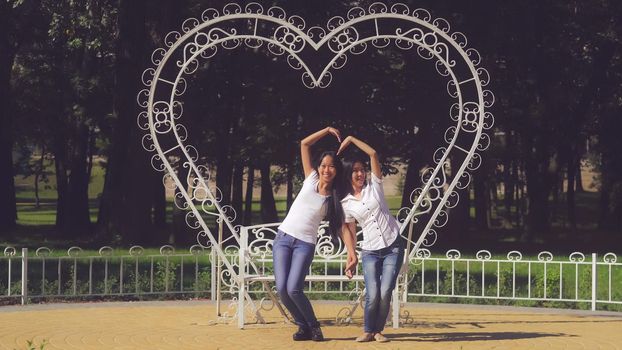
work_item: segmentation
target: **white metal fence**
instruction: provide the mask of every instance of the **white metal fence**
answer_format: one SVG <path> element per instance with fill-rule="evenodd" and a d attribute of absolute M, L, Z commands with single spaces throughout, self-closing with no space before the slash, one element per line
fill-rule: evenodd
<path fill-rule="evenodd" d="M 215 254 L 196 245 L 180 253 L 170 246 L 164 246 L 151 252 L 135 245 L 126 252 L 115 251 L 109 247 L 102 247 L 97 254 L 86 254 L 79 247 L 72 247 L 61 256 L 44 247 L 33 252 L 23 247 L 20 253 L 12 247 L 5 248 L 0 260 L 0 303 L 35 302 L 41 300 L 95 298 L 103 299 L 118 298 L 141 298 L 208 297 L 214 299 L 221 295 L 225 298 L 236 296 L 232 281 L 226 282 L 226 271 L 218 268 Z M 409 287 L 401 292 L 402 302 L 430 298 L 438 301 L 461 302 L 457 299 L 477 299 L 481 302 L 521 305 L 546 305 L 565 308 L 585 308 L 622 311 L 622 263 L 617 262 L 617 255 L 613 253 L 586 255 L 576 252 L 565 258 L 556 258 L 549 252 L 542 252 L 532 258 L 524 258 L 520 252 L 514 251 L 502 256 L 495 256 L 484 250 L 477 252 L 474 257 L 466 258 L 457 250 L 448 250 L 445 255 L 434 256 L 423 248 L 410 262 L 410 269 L 405 277 Z M 344 298 L 363 288 L 362 282 L 307 281 L 307 293 L 338 299 Z M 310 269 L 310 275 L 341 275 L 345 266 L 345 256 L 341 247 L 333 247 L 332 252 L 317 255 Z M 253 250 L 254 242 L 261 242 L 262 247 L 269 247 L 270 239 L 257 230 L 248 250 L 253 261 L 262 273 L 272 274 L 272 257 L 269 249 Z M 249 286 L 249 293 L 260 295 L 266 293 L 264 284 L 256 283 Z M 229 247 L 226 251 L 232 262 L 237 259 L 238 253 L 234 247 Z"/>
<path fill-rule="evenodd" d="M 449 250 L 444 257 L 433 257 L 428 250 L 418 252 L 419 257 L 410 269 L 407 297 L 467 298 L 474 299 L 489 299 L 504 301 L 512 304 L 539 305 L 548 305 L 560 307 L 585 307 L 589 305 L 593 311 L 600 305 L 602 309 L 622 310 L 622 264 L 617 262 L 617 255 L 609 252 L 601 257 L 594 253 L 589 256 L 576 251 L 566 258 L 555 259 L 552 253 L 545 251 L 530 259 L 524 259 L 520 252 L 512 251 L 501 257 L 494 257 L 489 251 L 483 250 L 476 253 L 474 258 L 463 258 L 458 250 Z"/>
<path fill-rule="evenodd" d="M 171 296 L 179 294 L 213 295 L 211 276 L 210 252 L 198 246 L 192 246 L 187 253 L 176 252 L 172 246 L 164 245 L 156 253 L 146 254 L 145 249 L 139 246 L 133 246 L 126 252 L 116 252 L 110 247 L 106 246 L 99 249 L 97 255 L 86 255 L 80 247 L 70 247 L 64 255 L 54 255 L 50 249 L 45 247 L 37 248 L 33 255 L 26 247 L 21 250 L 21 255 L 12 247 L 4 248 L 4 256 L 0 257 L 0 289 L 5 291 L 0 297 L 0 301 L 19 298 L 22 304 L 39 299 L 116 297 Z"/>

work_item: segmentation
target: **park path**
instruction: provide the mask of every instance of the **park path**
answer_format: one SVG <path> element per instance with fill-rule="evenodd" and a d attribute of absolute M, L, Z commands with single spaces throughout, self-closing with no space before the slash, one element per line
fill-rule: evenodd
<path fill-rule="evenodd" d="M 622 314 L 614 313 L 541 309 L 438 304 L 409 304 L 404 308 L 414 318 L 413 322 L 398 330 L 387 329 L 386 334 L 392 341 L 385 344 L 373 343 L 357 344 L 353 340 L 361 331 L 360 310 L 354 326 L 333 326 L 334 316 L 343 303 L 315 301 L 314 304 L 328 341 L 321 343 L 290 341 L 295 328 L 284 323 L 275 312 L 267 313 L 267 325 L 252 324 L 242 331 L 229 324 L 213 324 L 209 321 L 214 319 L 215 305 L 208 301 L 168 301 L 163 302 L 124 302 L 14 306 L 0 307 L 0 349 L 27 349 L 27 341 L 32 340 L 36 344 L 46 341 L 45 349 L 108 349 L 347 349 L 522 349 L 587 349 L 622 349 Z"/>

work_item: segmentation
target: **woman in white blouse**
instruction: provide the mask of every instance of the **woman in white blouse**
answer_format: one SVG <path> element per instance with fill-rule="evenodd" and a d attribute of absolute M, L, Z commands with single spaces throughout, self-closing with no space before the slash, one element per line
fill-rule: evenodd
<path fill-rule="evenodd" d="M 358 262 L 355 249 L 356 239 L 356 222 L 362 227 L 363 237 L 361 257 L 366 291 L 364 315 L 364 333 L 355 340 L 359 342 L 373 341 L 385 342 L 389 340 L 382 334 L 390 307 L 392 292 L 395 287 L 397 277 L 402 264 L 404 255 L 403 240 L 399 234 L 400 228 L 398 222 L 390 213 L 384 196 L 381 167 L 375 150 L 364 142 L 352 136 L 348 136 L 341 144 L 338 154 L 351 144 L 355 145 L 369 156 L 371 167 L 371 180 L 367 181 L 366 166 L 363 160 L 344 161 L 344 180 L 345 186 L 349 193 L 345 193 L 341 201 L 344 213 L 345 222 L 342 229 L 342 236 L 348 250 L 348 261 L 345 273 L 350 277 Z"/>

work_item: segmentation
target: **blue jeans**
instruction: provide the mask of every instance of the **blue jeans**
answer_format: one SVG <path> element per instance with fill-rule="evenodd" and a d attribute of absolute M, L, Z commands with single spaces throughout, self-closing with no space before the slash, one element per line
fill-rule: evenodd
<path fill-rule="evenodd" d="M 370 251 L 363 250 L 361 254 L 366 292 L 365 300 L 364 321 L 364 331 L 367 333 L 377 333 L 383 331 L 389 311 L 392 294 L 395 287 L 397 277 L 403 262 L 404 252 L 402 239 L 399 235 L 393 244 L 387 247 L 378 250 Z"/>
<path fill-rule="evenodd" d="M 295 238 L 279 230 L 273 244 L 273 256 L 274 272 L 277 291 L 283 305 L 288 309 L 296 324 L 302 327 L 318 327 L 319 325 L 310 302 L 304 293 L 304 285 L 305 279 L 314 256 L 315 249 L 315 245 Z"/>

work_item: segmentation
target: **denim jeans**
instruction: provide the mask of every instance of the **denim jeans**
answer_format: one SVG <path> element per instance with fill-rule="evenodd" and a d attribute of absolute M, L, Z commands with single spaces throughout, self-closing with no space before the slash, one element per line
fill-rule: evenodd
<path fill-rule="evenodd" d="M 297 325 L 304 327 L 315 327 L 320 326 L 318 322 L 310 302 L 304 293 L 304 285 L 305 279 L 314 256 L 315 249 L 315 245 L 295 238 L 279 230 L 273 244 L 273 254 L 274 272 L 277 291 L 282 303 L 289 311 Z"/>
<path fill-rule="evenodd" d="M 361 254 L 366 292 L 365 300 L 364 321 L 364 331 L 368 333 L 377 333 L 383 331 L 389 311 L 392 294 L 395 286 L 397 277 L 403 262 L 404 252 L 402 237 L 398 236 L 394 243 L 387 247 L 377 250 L 371 251 L 363 250 Z"/>

